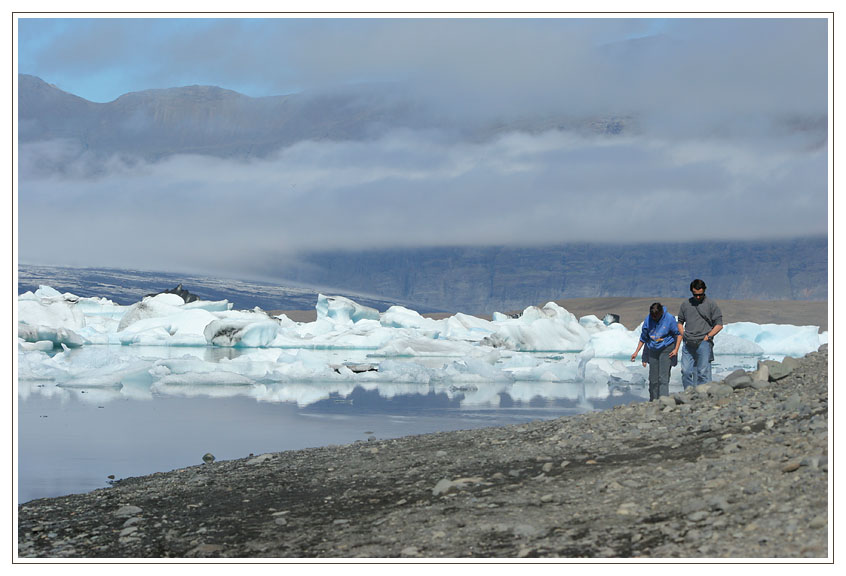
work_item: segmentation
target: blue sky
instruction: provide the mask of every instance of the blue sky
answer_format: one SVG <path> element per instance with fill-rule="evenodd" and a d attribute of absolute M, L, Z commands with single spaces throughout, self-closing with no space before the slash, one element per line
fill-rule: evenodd
<path fill-rule="evenodd" d="M 39 76 L 64 90 L 96 102 L 108 102 L 129 91 L 195 84 L 219 85 L 252 96 L 282 94 L 346 83 L 436 78 L 435 68 L 442 68 L 443 78 L 450 78 L 451 69 L 470 64 L 484 72 L 499 59 L 511 57 L 503 70 L 513 73 L 521 66 L 542 74 L 544 59 L 569 67 L 577 57 L 594 57 L 597 49 L 630 39 L 663 36 L 676 39 L 695 38 L 697 52 L 718 54 L 724 41 L 754 53 L 758 65 L 771 66 L 780 59 L 812 59 L 810 73 L 826 74 L 816 55 L 826 46 L 824 19 L 811 20 L 602 18 L 414 19 L 332 18 L 25 18 L 19 19 L 18 72 Z M 789 37 L 791 49 L 779 45 Z M 664 54 L 668 64 L 673 62 L 671 54 Z M 519 42 L 527 48 L 521 54 Z M 731 69 L 724 81 L 731 81 Z"/>
<path fill-rule="evenodd" d="M 133 222 L 107 211 L 111 190 L 191 189 L 173 211 L 172 227 L 184 226 L 183 235 L 214 244 L 211 228 L 222 226 L 215 203 L 197 209 L 196 194 L 216 199 L 218 182 L 235 178 L 254 204 L 265 205 L 267 214 L 298 214 L 284 224 L 243 211 L 227 257 L 234 261 L 267 237 L 290 248 L 449 243 L 596 241 L 697 240 L 826 234 L 828 223 L 828 150 L 825 123 L 828 107 L 828 22 L 823 18 L 400 18 L 74 18 L 22 18 L 18 20 L 17 68 L 93 102 L 108 102 L 130 91 L 200 84 L 216 85 L 254 97 L 326 90 L 361 84 L 397 87 L 444 118 L 513 121 L 532 115 L 579 118 L 624 114 L 636 119 L 637 130 L 612 142 L 559 133 L 505 133 L 494 143 L 446 141 L 429 133 L 392 134 L 376 142 L 296 146 L 261 164 L 207 163 L 201 158 L 180 158 L 112 175 L 104 168 L 97 180 L 41 178 L 25 174 L 20 184 L 21 258 L 35 263 L 57 258 L 52 247 L 81 233 L 65 217 L 74 209 L 94 217 L 114 235 L 133 228 L 139 238 L 163 212 L 161 205 L 138 212 Z M 103 245 L 75 264 L 152 265 L 172 257 L 171 269 L 182 266 L 164 243 L 150 256 L 150 240 L 129 240 L 118 251 Z M 265 184 L 283 171 L 337 204 L 318 206 L 314 195 L 285 196 Z M 712 212 L 707 225 L 691 226 L 682 215 L 704 201 Z M 367 207 L 354 225 L 332 207 L 351 201 Z M 648 219 L 657 206 L 667 214 L 660 231 L 652 231 Z M 401 174 L 387 161 L 401 149 L 409 172 Z M 185 256 L 192 262 L 222 260 L 220 251 Z M 78 203 L 70 206 L 54 196 L 56 190 L 73 191 Z M 45 145 L 20 151 L 23 159 L 47 153 Z M 400 198 L 395 204 L 374 201 L 385 197 Z"/>

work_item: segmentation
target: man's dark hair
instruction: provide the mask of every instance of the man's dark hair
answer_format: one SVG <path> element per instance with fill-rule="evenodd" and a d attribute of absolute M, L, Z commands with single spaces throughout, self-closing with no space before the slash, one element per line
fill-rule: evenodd
<path fill-rule="evenodd" d="M 659 315 L 663 315 L 663 307 L 661 303 L 657 302 L 656 302 L 651 305 L 649 310 L 650 314 L 654 316 Z"/>
<path fill-rule="evenodd" d="M 704 290 L 706 289 L 706 285 L 704 281 L 700 279 L 696 279 L 691 282 L 690 287 L 690 291 L 697 290 Z"/>

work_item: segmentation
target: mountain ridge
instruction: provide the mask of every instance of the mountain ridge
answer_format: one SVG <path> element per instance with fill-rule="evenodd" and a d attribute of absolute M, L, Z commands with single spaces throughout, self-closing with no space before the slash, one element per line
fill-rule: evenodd
<path fill-rule="evenodd" d="M 509 131 L 539 132 L 549 130 L 562 130 L 610 136 L 622 135 L 636 126 L 636 120 L 630 116 L 613 114 L 587 117 L 551 116 L 529 116 L 521 120 L 503 120 L 459 126 L 395 92 L 362 87 L 316 93 L 300 93 L 256 98 L 216 86 L 198 85 L 128 92 L 110 102 L 95 103 L 66 92 L 36 76 L 20 74 L 18 83 L 19 117 L 19 142 L 23 145 L 57 139 L 66 139 L 77 143 L 82 152 L 106 156 L 118 153 L 135 155 L 148 160 L 156 160 L 178 153 L 199 153 L 221 157 L 264 157 L 301 141 L 338 141 L 371 139 L 398 129 L 440 130 L 459 133 L 470 140 L 487 140 Z"/>

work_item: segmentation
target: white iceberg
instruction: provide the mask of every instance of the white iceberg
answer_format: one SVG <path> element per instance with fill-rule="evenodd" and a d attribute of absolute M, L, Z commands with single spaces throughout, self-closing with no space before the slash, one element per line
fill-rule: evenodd
<path fill-rule="evenodd" d="M 18 297 L 18 374 L 25 390 L 31 390 L 29 382 L 51 382 L 60 388 L 112 390 L 106 396 L 148 397 L 152 394 L 195 395 L 243 395 L 269 401 L 294 401 L 301 405 L 336 395 L 347 396 L 357 385 L 381 394 L 434 392 L 463 397 L 462 402 L 497 403 L 501 394 L 528 399 L 531 390 L 567 388 L 562 397 L 572 397 L 576 388 L 596 400 L 614 390 L 644 385 L 648 370 L 630 359 L 641 333 L 588 315 L 580 319 L 554 303 L 527 308 L 517 318 L 496 312 L 491 320 L 459 313 L 441 320 L 429 319 L 410 309 L 394 305 L 383 314 L 341 296 L 318 296 L 316 321 L 298 323 L 284 316 L 273 317 L 259 309 L 238 312 L 227 301 L 186 303 L 175 293 L 147 297 L 132 306 L 120 306 L 104 298 L 81 298 L 44 286 Z M 829 340 L 816 327 L 743 323 L 728 324 L 715 340 L 716 378 L 723 371 L 755 364 L 755 357 L 784 355 L 802 356 Z M 680 370 L 673 370 L 671 385 L 678 382 Z"/>

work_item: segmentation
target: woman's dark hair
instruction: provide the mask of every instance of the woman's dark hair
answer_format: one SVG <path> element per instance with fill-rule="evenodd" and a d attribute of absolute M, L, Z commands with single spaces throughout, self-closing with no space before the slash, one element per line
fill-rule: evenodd
<path fill-rule="evenodd" d="M 663 315 L 663 307 L 661 303 L 657 302 L 656 302 L 651 305 L 649 310 L 650 314 L 654 316 Z"/>
<path fill-rule="evenodd" d="M 704 281 L 700 279 L 696 279 L 691 282 L 690 286 L 690 290 L 697 290 L 701 289 L 704 290 L 706 289 L 706 285 Z"/>

